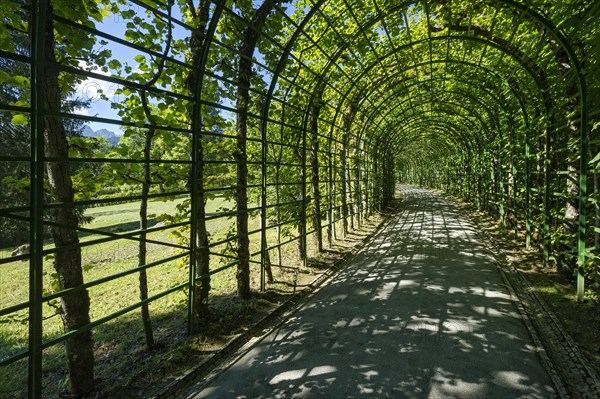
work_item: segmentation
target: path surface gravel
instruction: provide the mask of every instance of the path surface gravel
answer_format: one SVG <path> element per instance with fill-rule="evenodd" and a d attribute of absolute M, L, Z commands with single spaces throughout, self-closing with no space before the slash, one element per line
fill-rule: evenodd
<path fill-rule="evenodd" d="M 372 397 L 383 398 L 547 398 L 556 396 L 552 382 L 540 359 L 539 349 L 533 342 L 489 250 L 459 207 L 426 190 L 403 186 L 401 210 L 350 263 L 286 321 L 261 340 L 229 368 L 211 381 L 190 387 L 179 397 L 192 398 L 343 398 Z"/>

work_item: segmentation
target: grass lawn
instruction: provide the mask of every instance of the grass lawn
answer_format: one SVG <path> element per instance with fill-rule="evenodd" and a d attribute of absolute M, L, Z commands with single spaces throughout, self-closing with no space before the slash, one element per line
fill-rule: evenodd
<path fill-rule="evenodd" d="M 98 327 L 93 330 L 96 356 L 96 373 L 102 392 L 111 392 L 111 397 L 137 397 L 146 395 L 150 389 L 190 366 L 189 361 L 208 354 L 215 348 L 221 347 L 228 337 L 239 332 L 240 326 L 249 324 L 278 304 L 282 297 L 277 295 L 242 303 L 235 298 L 235 266 L 211 276 L 213 320 L 199 336 L 191 339 L 187 335 L 187 291 L 179 290 L 151 303 L 150 308 L 155 335 L 159 345 L 151 354 L 146 351 L 139 309 L 129 312 Z M 129 239 L 115 240 L 82 248 L 85 281 L 89 282 L 135 268 L 137 264 L 138 241 Z M 91 307 L 90 317 L 94 321 L 139 302 L 138 273 L 134 273 L 90 288 Z M 128 203 L 87 209 L 85 216 L 93 216 L 93 221 L 83 227 L 117 234 L 136 230 L 138 226 L 139 203 Z M 29 282 L 28 262 L 15 261 L 0 266 L 0 309 L 28 301 Z M 5 359 L 27 348 L 28 326 L 26 309 L 0 318 L 0 359 Z M 55 397 L 67 386 L 63 345 L 56 345 L 44 350 L 44 396 Z M 175 260 L 158 264 L 148 270 L 149 295 L 158 294 L 187 280 L 188 268 Z M 0 368 L 0 398 L 19 398 L 24 396 L 27 382 L 27 359 Z M 285 296 L 323 270 L 303 269 L 292 270 L 273 268 L 275 282 L 268 287 Z M 170 245 L 178 242 L 167 229 L 147 235 L 157 243 L 148 244 L 148 262 L 159 261 L 181 252 Z M 62 324 L 55 308 L 47 304 L 43 308 L 43 340 L 46 342 L 62 334 Z M 236 219 L 218 218 L 207 222 L 211 243 L 225 238 L 228 230 L 234 226 Z M 177 204 L 185 199 L 177 199 L 172 201 L 150 201 L 148 214 L 158 215 L 173 213 Z M 296 242 L 283 246 L 282 261 L 283 265 L 300 266 L 296 252 Z M 232 260 L 215 254 L 226 249 L 226 244 L 211 249 L 211 268 L 216 268 Z M 232 207 L 230 203 L 219 197 L 207 202 L 207 213 L 212 213 L 223 207 Z M 50 292 L 53 270 L 52 259 L 44 262 L 44 287 Z M 252 264 L 251 285 L 256 291 L 259 287 L 260 271 L 256 264 Z M 250 236 L 251 254 L 260 251 L 260 235 L 254 233 Z M 85 242 L 105 237 L 101 234 L 81 233 L 81 241 Z M 259 228 L 258 218 L 253 216 L 249 222 L 251 231 Z M 270 229 L 267 237 L 271 246 L 275 241 L 275 229 Z M 356 242 L 349 240 L 336 243 L 351 246 Z M 5 256 L 10 255 L 10 248 L 0 253 Z M 274 250 L 271 255 L 272 262 L 277 262 Z M 44 248 L 52 248 L 50 241 Z M 311 254 L 316 255 L 311 244 Z M 342 252 L 348 248 L 338 247 Z"/>

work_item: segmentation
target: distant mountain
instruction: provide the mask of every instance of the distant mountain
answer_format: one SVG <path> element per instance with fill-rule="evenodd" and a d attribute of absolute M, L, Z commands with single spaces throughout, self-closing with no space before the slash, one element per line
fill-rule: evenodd
<path fill-rule="evenodd" d="M 113 132 L 106 129 L 102 129 L 95 131 L 90 127 L 86 125 L 83 129 L 82 133 L 84 137 L 102 137 L 106 138 L 110 145 L 113 147 L 117 147 L 120 139 L 120 136 L 118 136 Z"/>
<path fill-rule="evenodd" d="M 86 137 L 94 137 L 94 131 L 90 126 L 86 125 L 87 126 L 84 126 L 82 134 Z"/>

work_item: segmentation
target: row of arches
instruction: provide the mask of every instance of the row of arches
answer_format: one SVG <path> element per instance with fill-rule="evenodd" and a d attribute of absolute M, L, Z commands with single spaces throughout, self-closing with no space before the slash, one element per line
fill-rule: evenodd
<path fill-rule="evenodd" d="M 12 1 L 0 11 L 1 115 L 2 130 L 0 220 L 3 230 L 1 267 L 13 270 L 15 262 L 28 261 L 29 270 L 15 291 L 0 306 L 0 318 L 26 317 L 31 321 L 2 354 L 0 364 L 13 367 L 26 358 L 29 396 L 42 394 L 44 349 L 66 341 L 70 391 L 80 394 L 93 386 L 94 358 L 91 331 L 140 309 L 147 347 L 154 344 L 151 307 L 184 291 L 188 333 L 198 333 L 215 297 L 233 292 L 247 300 L 254 291 L 270 289 L 336 245 L 336 240 L 355 232 L 392 201 L 397 183 L 418 184 L 461 195 L 523 236 L 523 246 L 539 247 L 547 264 L 557 267 L 566 278 L 577 276 L 579 299 L 585 295 L 585 282 L 597 285 L 597 248 L 600 243 L 600 209 L 596 204 L 600 181 L 597 175 L 600 3 L 592 0 L 409 1 L 385 0 L 212 1 L 208 0 Z M 122 203 L 140 206 L 134 218 L 120 220 L 127 230 L 90 221 L 93 208 L 107 209 Z M 120 291 L 126 279 L 139 276 L 138 297 L 90 318 L 107 301 L 96 287 Z M 108 243 L 136 251 L 136 256 L 116 255 L 112 262 L 119 268 L 95 268 L 97 260 L 84 250 L 103 251 Z M 61 321 L 46 318 L 51 301 L 61 302 Z M 119 142 L 115 145 L 89 136 L 100 131 Z M 156 275 L 177 270 L 172 281 L 158 283 Z M 173 204 L 167 213 L 153 214 L 159 202 Z M 29 249 L 11 257 L 12 248 L 25 242 Z"/>

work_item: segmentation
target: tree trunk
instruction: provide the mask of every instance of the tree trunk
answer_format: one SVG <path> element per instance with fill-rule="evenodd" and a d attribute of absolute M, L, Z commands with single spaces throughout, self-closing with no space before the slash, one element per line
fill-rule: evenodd
<path fill-rule="evenodd" d="M 274 281 L 271 264 L 271 261 L 269 252 L 268 249 L 265 253 L 265 263 L 266 261 L 265 267 L 265 271 L 268 283 L 273 283 Z"/>
<path fill-rule="evenodd" d="M 355 104 L 359 101 L 355 99 L 351 103 L 348 110 L 343 117 L 342 147 L 340 155 L 341 157 L 341 169 L 342 201 L 343 223 L 343 228 L 345 236 L 348 232 L 348 229 L 354 230 L 354 213 L 352 209 L 349 209 L 348 200 L 351 202 L 353 197 L 351 189 L 351 184 L 350 164 L 348 161 L 349 153 L 350 155 L 349 144 L 350 130 L 351 124 L 356 112 Z"/>
<path fill-rule="evenodd" d="M 565 205 L 564 217 L 562 226 L 567 240 L 566 244 L 561 245 L 563 253 L 559 258 L 557 269 L 562 278 L 569 280 L 573 278 L 573 272 L 576 266 L 577 236 L 579 212 L 578 208 L 579 200 L 579 187 L 578 183 L 579 177 L 577 160 L 570 157 L 568 161 L 567 170 L 567 178 L 566 191 L 567 199 Z"/>
<path fill-rule="evenodd" d="M 202 139 L 198 139 L 197 156 L 198 160 L 197 169 L 197 181 L 193 181 L 193 177 L 191 173 L 188 185 L 192 192 L 195 184 L 197 188 L 196 195 L 197 206 L 193 217 L 195 224 L 196 237 L 191 237 L 195 242 L 197 250 L 196 258 L 196 272 L 195 277 L 206 276 L 193 284 L 194 290 L 194 305 L 195 313 L 191 322 L 193 331 L 200 325 L 209 311 L 208 304 L 210 289 L 210 262 L 209 243 L 205 217 L 205 204 L 204 171 Z M 189 94 L 193 96 L 201 95 L 195 92 L 199 75 L 204 71 L 199 71 L 201 54 L 204 43 L 204 37 L 209 18 L 209 14 L 211 2 L 207 0 L 201 0 L 197 10 L 190 8 L 190 12 L 198 21 L 197 28 L 191 33 L 190 44 L 192 56 L 192 67 L 186 80 L 186 84 Z M 194 154 L 190 157 L 194 159 Z"/>
<path fill-rule="evenodd" d="M 595 224 L 596 230 L 594 234 L 594 247 L 597 251 L 600 250 L 600 203 L 596 202 L 594 205 L 595 213 Z M 597 196 L 600 191 L 600 177 L 597 173 L 593 173 L 594 191 Z"/>
<path fill-rule="evenodd" d="M 247 165 L 247 116 L 248 104 L 250 99 L 249 92 L 252 61 L 254 46 L 246 44 L 252 39 L 247 37 L 259 34 L 248 28 L 246 39 L 241 52 L 238 75 L 237 102 L 237 121 L 236 125 L 237 135 L 237 149 L 235 155 L 237 162 L 237 176 L 236 195 L 237 213 L 236 217 L 237 231 L 237 249 L 239 262 L 237 268 L 237 293 L 240 298 L 247 299 L 251 296 L 249 261 L 249 240 L 248 236 L 247 191 L 248 170 Z"/>
<path fill-rule="evenodd" d="M 152 184 L 150 163 L 153 140 L 156 132 L 156 122 L 149 107 L 146 89 L 155 85 L 160 78 L 164 69 L 166 59 L 170 51 L 172 36 L 172 25 L 167 20 L 168 32 L 165 48 L 157 69 L 151 80 L 146 83 L 144 88 L 140 92 L 141 101 L 144 113 L 149 122 L 151 127 L 147 129 L 145 135 L 143 155 L 144 159 L 143 169 L 141 201 L 140 202 L 140 227 L 141 231 L 138 252 L 138 266 L 144 266 L 147 262 L 147 245 L 146 241 L 147 235 L 146 230 L 148 226 L 147 210 L 148 206 L 148 195 Z M 155 345 L 153 330 L 150 316 L 148 303 L 143 303 L 141 307 L 141 313 L 145 336 L 146 346 L 148 350 L 152 350 Z M 147 272 L 145 268 L 139 271 L 139 283 L 140 297 L 141 301 L 145 301 L 148 297 L 148 293 Z M 172 15 L 170 6 L 168 12 L 169 17 Z"/>
<path fill-rule="evenodd" d="M 320 178 L 319 173 L 319 149 L 320 151 L 318 132 L 318 121 L 320 112 L 322 105 L 322 96 L 324 88 L 323 83 L 317 88 L 314 101 L 310 116 L 310 127 L 309 127 L 311 142 L 311 148 L 310 159 L 312 195 L 314 204 L 314 222 L 317 251 L 323 252 L 323 243 L 321 217 L 322 217 L 321 204 Z"/>
<path fill-rule="evenodd" d="M 282 266 L 281 234 L 281 222 L 280 195 L 280 187 L 279 187 L 281 168 L 282 152 L 283 146 L 280 144 L 277 161 L 275 169 L 275 190 L 276 212 L 276 231 L 277 253 L 277 264 Z M 283 124 L 281 127 L 281 134 L 280 143 L 283 139 Z M 282 111 L 282 121 L 283 119 L 283 115 L 285 111 Z"/>
<path fill-rule="evenodd" d="M 144 156 L 144 167 L 141 198 L 140 205 L 140 227 L 141 231 L 138 252 L 138 265 L 142 266 L 146 264 L 147 258 L 146 230 L 148 226 L 147 214 L 148 198 L 151 183 L 150 156 L 152 141 L 156 130 L 152 128 L 147 130 L 145 135 Z M 141 311 L 142 321 L 144 329 L 146 346 L 148 350 L 152 350 L 155 344 L 153 330 L 149 310 L 149 305 L 146 303 L 141 306 Z M 147 273 L 145 269 L 139 271 L 139 281 L 140 299 L 144 302 L 148 297 Z"/>
<path fill-rule="evenodd" d="M 44 134 L 46 151 L 45 156 L 60 160 L 47 162 L 46 167 L 52 199 L 63 205 L 53 211 L 54 221 L 58 224 L 52 227 L 51 232 L 57 251 L 54 262 L 61 290 L 77 287 L 83 284 L 83 274 L 81 266 L 81 250 L 77 231 L 78 219 L 74 205 L 74 193 L 68 158 L 68 145 L 65 128 L 61 119 L 52 115 L 61 112 L 61 96 L 57 70 L 48 68 L 44 78 L 45 127 Z M 71 394 L 82 395 L 94 389 L 94 359 L 92 334 L 90 330 L 70 337 L 66 340 L 67 365 Z M 90 302 L 88 291 L 84 289 L 64 295 L 61 299 L 61 318 L 65 332 L 76 330 L 90 324 L 89 312 Z M 48 19 L 46 26 L 45 43 L 45 63 L 50 66 L 56 63 L 55 53 L 54 26 L 52 20 Z M 48 13 L 52 14 L 52 3 L 48 0 Z"/>
<path fill-rule="evenodd" d="M 236 109 L 237 113 L 236 128 L 237 143 L 235 157 L 237 161 L 237 182 L 236 193 L 237 213 L 236 220 L 237 230 L 238 258 L 239 262 L 236 275 L 238 296 L 243 299 L 248 299 L 251 295 L 249 257 L 250 259 L 248 229 L 248 204 L 247 191 L 248 177 L 247 154 L 247 133 L 248 105 L 250 101 L 249 89 L 251 84 L 252 66 L 252 59 L 261 31 L 268 16 L 276 4 L 282 2 L 277 0 L 265 0 L 255 13 L 250 26 L 246 29 L 240 49 L 240 56 L 238 70 L 238 79 L 236 101 Z"/>
<path fill-rule="evenodd" d="M 566 183 L 566 199 L 563 223 L 562 227 L 565 234 L 566 243 L 562 244 L 560 249 L 562 253 L 558 255 L 557 270 L 560 276 L 567 280 L 572 280 L 574 271 L 577 267 L 578 236 L 579 218 L 579 157 L 575 149 L 571 150 L 569 147 L 571 140 L 579 141 L 580 129 L 576 122 L 581 116 L 578 110 L 578 103 L 576 99 L 578 95 L 578 89 L 576 84 L 572 80 L 566 88 L 565 96 L 568 100 L 566 109 L 562 112 L 568 117 L 567 124 L 566 146 L 568 153 Z M 556 55 L 562 73 L 567 74 L 571 68 L 567 54 L 563 50 L 559 50 Z"/>
<path fill-rule="evenodd" d="M 343 232 L 344 238 L 348 233 L 349 224 L 348 221 L 349 212 L 348 209 L 348 193 L 347 170 L 348 166 L 347 159 L 348 134 L 345 129 L 343 133 L 342 143 L 340 151 L 340 168 L 341 166 L 340 175 L 341 181 L 340 183 L 342 191 L 341 194 L 341 200 L 342 220 Z"/>

